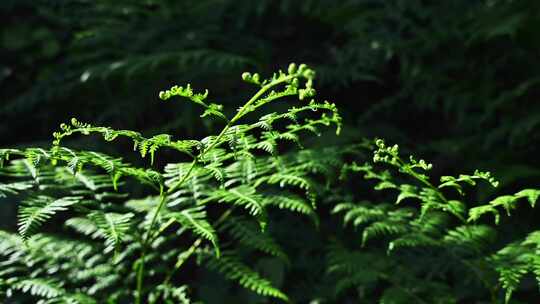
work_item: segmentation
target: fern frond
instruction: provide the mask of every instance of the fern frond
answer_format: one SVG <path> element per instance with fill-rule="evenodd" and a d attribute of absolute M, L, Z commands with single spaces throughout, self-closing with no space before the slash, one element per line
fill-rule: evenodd
<path fill-rule="evenodd" d="M 19 218 L 18 222 L 19 232 L 24 239 L 28 239 L 28 237 L 36 231 L 36 229 L 53 216 L 59 212 L 67 210 L 69 206 L 76 204 L 83 198 L 81 197 L 66 197 L 55 199 L 51 197 L 40 195 L 40 196 L 29 198 L 23 201 L 19 209 Z"/>
<path fill-rule="evenodd" d="M 494 187 L 497 187 L 499 183 L 494 177 L 492 177 L 490 172 L 481 172 L 476 170 L 473 175 L 466 175 L 462 174 L 457 178 L 450 176 L 443 176 L 440 178 L 441 184 L 437 187 L 441 188 L 448 187 L 452 187 L 456 189 L 459 193 L 463 195 L 463 191 L 462 184 L 468 184 L 472 186 L 476 186 L 476 180 L 484 180 Z"/>
<path fill-rule="evenodd" d="M 78 217 L 74 217 L 69 219 L 65 223 L 65 225 L 72 228 L 78 232 L 95 239 L 95 238 L 99 238 L 104 236 L 100 229 L 94 221 L 88 218 Z"/>
<path fill-rule="evenodd" d="M 470 250 L 477 252 L 482 252 L 488 245 L 494 241 L 495 237 L 495 233 L 494 229 L 488 226 L 482 225 L 474 225 L 469 226 L 460 226 L 452 230 L 448 231 L 447 235 L 444 237 L 444 241 L 452 245 Z"/>
<path fill-rule="evenodd" d="M 14 195 L 19 193 L 19 192 L 27 190 L 33 187 L 35 185 L 31 182 L 25 181 L 21 182 L 17 182 L 5 184 L 0 184 L 0 198 L 5 197 L 9 194 Z"/>
<path fill-rule="evenodd" d="M 131 213 L 124 213 L 124 214 L 108 212 L 108 213 L 95 211 L 87 216 L 93 222 L 94 222 L 99 232 L 105 239 L 105 252 L 110 252 L 114 250 L 115 256 L 117 256 L 119 246 L 123 241 L 132 225 L 131 219 L 134 215 Z"/>
<path fill-rule="evenodd" d="M 281 209 L 287 210 L 307 215 L 314 219 L 316 222 L 318 221 L 317 216 L 311 204 L 304 199 L 298 196 L 292 195 L 271 195 L 264 198 L 264 206 L 275 206 Z"/>
<path fill-rule="evenodd" d="M 277 257 L 287 262 L 288 262 L 288 258 L 284 251 L 268 233 L 268 232 L 261 233 L 253 222 L 244 218 L 236 217 L 232 217 L 223 225 L 223 229 L 228 231 L 232 236 L 234 238 L 241 242 L 245 246 L 253 248 Z"/>
<path fill-rule="evenodd" d="M 287 301 L 289 301 L 288 297 L 280 290 L 272 286 L 272 284 L 269 280 L 265 279 L 240 261 L 235 255 L 230 252 L 224 252 L 219 259 L 212 256 L 209 257 L 206 264 L 208 268 L 216 271 L 224 275 L 227 279 L 236 281 L 243 287 L 263 296 L 268 296 L 281 299 Z"/>
<path fill-rule="evenodd" d="M 499 223 L 500 215 L 497 207 L 503 207 L 506 211 L 507 215 L 510 215 L 510 211 L 516 207 L 516 202 L 522 199 L 526 199 L 534 209 L 536 202 L 540 196 L 540 190 L 536 189 L 524 189 L 512 195 L 505 195 L 497 197 L 489 202 L 488 204 L 475 207 L 469 209 L 469 217 L 468 221 L 474 221 L 478 220 L 481 216 L 487 213 L 493 213 L 495 217 L 495 223 L 498 224 Z"/>
<path fill-rule="evenodd" d="M 188 295 L 188 286 L 184 285 L 176 287 L 169 284 L 161 284 L 156 287 L 148 296 L 148 303 L 152 304 L 163 303 L 191 304 L 192 303 Z"/>
<path fill-rule="evenodd" d="M 378 206 L 364 206 L 351 203 L 341 203 L 334 206 L 332 213 L 334 214 L 342 212 L 346 212 L 343 218 L 343 224 L 346 225 L 350 222 L 352 222 L 354 226 L 360 225 L 383 219 L 387 216 L 385 211 L 389 207 L 384 205 Z"/>
<path fill-rule="evenodd" d="M 14 284 L 14 288 L 23 292 L 24 293 L 29 293 L 32 295 L 49 299 L 56 298 L 65 294 L 65 290 L 61 286 L 59 283 L 51 279 L 25 279 Z"/>
<path fill-rule="evenodd" d="M 211 242 L 213 244 L 216 256 L 219 257 L 220 255 L 220 247 L 219 247 L 217 234 L 215 230 L 212 226 L 207 220 L 206 210 L 205 212 L 204 206 L 200 206 L 181 210 L 183 211 L 167 213 L 166 218 L 171 218 L 178 222 L 181 225 L 191 230 L 196 234 Z"/>
<path fill-rule="evenodd" d="M 203 201 L 208 202 L 215 201 L 221 203 L 232 203 L 230 204 L 241 206 L 248 210 L 250 214 L 258 219 L 260 225 L 263 231 L 267 223 L 266 212 L 264 206 L 263 198 L 257 193 L 256 189 L 249 186 L 244 185 L 229 189 L 218 189 L 208 195 L 210 196 Z"/>

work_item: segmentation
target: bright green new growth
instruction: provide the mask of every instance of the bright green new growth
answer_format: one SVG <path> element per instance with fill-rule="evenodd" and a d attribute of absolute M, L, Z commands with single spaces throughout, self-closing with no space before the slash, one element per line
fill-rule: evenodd
<path fill-rule="evenodd" d="M 279 220 L 275 213 L 280 209 L 307 216 L 318 228 L 319 248 L 327 246 L 326 265 L 309 264 L 307 272 L 326 284 L 324 291 L 315 286 L 310 302 L 333 303 L 343 295 L 357 292 L 356 298 L 383 303 L 458 303 L 464 299 L 489 297 L 492 303 L 510 302 L 522 284 L 533 281 L 540 282 L 540 231 L 530 231 L 512 239 L 500 237 L 502 228 L 521 202 L 534 207 L 540 195 L 539 189 L 525 189 L 512 194 L 475 196 L 476 189 L 494 189 L 500 184 L 490 173 L 476 170 L 471 174 L 433 178 L 433 165 L 421 159 L 401 157 L 398 145 L 387 146 L 383 140 L 317 150 L 301 149 L 300 139 L 310 133 L 317 135 L 331 124 L 340 130 L 341 119 L 334 104 L 314 101 L 313 71 L 306 66 L 291 64 L 286 72 L 278 72 L 267 80 L 255 73 L 243 73 L 242 79 L 258 88 L 257 92 L 234 112 L 217 103 L 209 102 L 209 92 L 196 93 L 190 85 L 173 87 L 158 94 L 161 99 L 193 102 L 202 107 L 201 117 L 217 120 L 223 126 L 219 132 L 201 139 L 177 139 L 169 133 L 146 137 L 139 132 L 92 125 L 73 119 L 55 132 L 52 148 L 0 149 L 0 197 L 19 201 L 18 234 L 0 231 L 0 296 L 16 300 L 49 303 L 193 303 L 194 291 L 200 292 L 199 278 L 186 279 L 194 269 L 202 268 L 272 301 L 293 301 L 289 282 L 281 283 L 259 268 L 263 261 L 276 268 L 297 268 L 298 257 L 290 255 L 283 236 L 273 234 L 272 227 Z M 80 151 L 64 146 L 65 140 L 74 135 L 99 135 L 109 142 L 122 138 L 131 141 L 136 152 L 143 158 L 150 156 L 149 167 L 136 167 L 120 158 L 93 151 Z M 263 112 L 265 106 L 288 97 L 299 100 L 301 104 L 280 112 Z M 162 148 L 180 153 L 184 162 L 154 165 Z M 329 227 L 327 220 L 320 225 L 315 202 L 324 206 L 317 211 L 331 210 L 343 224 Z M 346 186 L 348 174 L 362 173 L 370 187 Z M 371 160 L 359 166 L 367 149 Z M 310 244 L 295 239 L 305 250 L 311 250 Z"/>
<path fill-rule="evenodd" d="M 241 79 L 258 87 L 258 91 L 229 118 L 222 105 L 207 102 L 209 93 L 194 93 L 191 86 L 175 86 L 158 94 L 163 101 L 182 96 L 204 108 L 201 117 L 216 118 L 226 123 L 221 131 L 200 140 L 179 140 L 168 134 L 161 134 L 148 138 L 135 131 L 96 126 L 73 119 L 55 132 L 52 148 L 1 149 L 0 159 L 5 166 L 1 171 L 10 181 L 0 186 L 1 196 L 26 196 L 19 208 L 19 236 L 2 232 L 0 255 L 8 259 L 0 266 L 0 292 L 8 296 L 18 292 L 27 293 L 48 303 L 101 303 L 133 300 L 137 303 L 189 303 L 188 287 L 171 284 L 191 256 L 198 256 L 198 261 L 260 295 L 289 300 L 286 295 L 242 261 L 242 253 L 249 248 L 287 260 L 286 256 L 272 237 L 264 232 L 268 224 L 267 209 L 274 206 L 314 217 L 313 205 L 315 194 L 308 175 L 318 173 L 315 167 L 297 157 L 289 158 L 280 151 L 280 142 L 292 142 L 300 145 L 300 138 L 306 131 L 318 134 L 321 127 L 336 125 L 338 134 L 341 121 L 335 105 L 329 102 L 303 101 L 316 95 L 313 87 L 314 71 L 304 65 L 291 64 L 286 72 L 279 72 L 264 80 L 257 74 L 244 73 Z M 123 137 L 132 140 L 134 148 L 143 157 L 150 155 L 152 165 L 160 148 L 175 150 L 193 159 L 189 162 L 167 164 L 163 170 L 134 167 L 118 158 L 94 151 L 77 151 L 62 145 L 65 139 L 76 134 L 85 135 L 99 134 L 108 142 Z M 283 112 L 257 114 L 258 120 L 249 122 L 245 115 L 262 112 L 264 105 L 295 95 L 302 103 Z M 131 179 L 151 187 L 156 195 L 127 200 L 130 195 L 122 190 Z M 57 222 L 64 220 L 69 232 L 85 235 L 87 242 L 65 236 L 47 227 L 53 219 Z M 221 245 L 218 236 L 226 230 L 236 242 Z M 178 239 L 192 240 L 191 245 L 178 247 Z M 244 227 L 253 227 L 254 218 L 261 230 L 245 230 Z M 297 196 L 295 188 L 307 193 L 305 197 Z M 251 218 L 231 216 L 238 213 L 249 214 Z M 222 214 L 215 218 L 216 209 Z"/>
<path fill-rule="evenodd" d="M 328 272 L 342 277 L 336 287 L 339 293 L 358 284 L 369 285 L 380 280 L 395 286 L 386 290 L 381 301 L 389 303 L 404 303 L 408 301 L 419 303 L 455 303 L 460 295 L 444 285 L 456 275 L 458 281 L 469 280 L 475 282 L 490 293 L 492 303 L 500 303 L 500 290 L 504 292 L 504 302 L 508 304 L 513 293 L 527 273 L 533 274 L 540 286 L 540 259 L 537 253 L 540 248 L 540 231 L 533 231 L 520 240 L 497 246 L 497 229 L 482 217 L 487 214 L 493 214 L 497 225 L 501 220 L 501 208 L 509 217 L 520 202 L 527 201 L 533 208 L 540 195 L 540 189 L 526 189 L 511 195 L 499 196 L 482 203 L 471 202 L 466 194 L 468 187 L 475 187 L 480 180 L 495 188 L 500 183 L 487 172 L 475 171 L 472 175 L 442 176 L 439 183 L 432 182 L 429 173 L 433 166 L 424 160 L 418 160 L 411 156 L 408 161 L 401 158 L 398 145 L 388 146 L 379 138 L 373 147 L 373 164 L 360 165 L 353 163 L 344 166 L 342 177 L 346 176 L 348 172 L 361 172 L 365 179 L 375 181 L 374 190 L 390 192 L 389 203 L 372 203 L 368 201 L 339 203 L 334 206 L 333 213 L 342 215 L 344 225 L 360 228 L 363 252 L 353 253 L 339 245 L 330 248 Z M 383 257 L 367 250 L 378 241 L 383 241 L 388 258 Z M 349 271 L 360 267 L 364 264 L 371 264 L 367 273 Z M 429 275 L 430 271 L 436 271 L 441 282 Z M 419 208 L 404 206 L 419 202 Z M 386 169 L 378 169 L 379 164 L 385 165 Z"/>

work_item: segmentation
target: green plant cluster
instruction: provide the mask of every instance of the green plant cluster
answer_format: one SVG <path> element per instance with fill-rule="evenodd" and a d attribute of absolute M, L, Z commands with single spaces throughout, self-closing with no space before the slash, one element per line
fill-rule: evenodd
<path fill-rule="evenodd" d="M 536 0 L 464 0 L 442 1 L 408 0 L 221 0 L 114 0 L 0 0 L 0 119 L 0 231 L 0 303 L 68 302 L 129 303 L 183 303 L 195 300 L 206 303 L 278 303 L 286 298 L 293 303 L 539 303 L 536 229 L 539 168 L 540 105 L 538 97 L 540 2 Z M 326 96 L 338 104 L 340 117 L 332 104 L 311 101 L 315 92 L 312 68 L 286 65 L 292 61 L 305 62 L 317 72 L 317 95 Z M 245 103 L 253 98 L 252 86 L 264 90 L 247 108 Z M 325 124 L 338 125 L 342 134 L 338 137 Z M 264 77 L 285 66 L 284 71 L 268 78 Z M 387 144 L 364 138 L 385 138 Z M 264 88 L 279 79 L 284 80 L 274 87 Z M 158 96 L 167 102 L 153 102 Z"/>
<path fill-rule="evenodd" d="M 509 303 L 512 295 L 527 274 L 531 274 L 540 285 L 538 231 L 530 231 L 513 240 L 500 240 L 498 233 L 504 220 L 501 215 L 511 216 L 511 211 L 527 202 L 532 209 L 540 196 L 540 189 L 524 189 L 514 194 L 498 196 L 483 202 L 478 202 L 467 195 L 471 188 L 486 184 L 490 187 L 497 187 L 499 183 L 489 172 L 476 171 L 472 174 L 461 174 L 457 176 L 441 176 L 439 182 L 434 182 L 430 175 L 433 165 L 422 159 L 418 160 L 411 156 L 407 159 L 402 158 L 397 145 L 387 146 L 383 140 L 379 139 L 374 142 L 373 160 L 362 165 L 352 163 L 344 166 L 343 176 L 358 172 L 367 180 L 372 181 L 373 190 L 385 192 L 384 201 L 371 202 L 366 200 L 341 202 L 335 205 L 331 212 L 340 216 L 345 226 L 351 227 L 358 231 L 362 249 L 352 250 L 338 244 L 332 247 L 329 254 L 329 271 L 340 278 L 336 286 L 339 293 L 356 286 L 364 286 L 366 293 L 382 280 L 390 284 L 381 297 L 380 303 L 456 303 L 462 301 L 489 300 L 493 303 L 500 303 L 504 292 L 504 303 Z M 492 215 L 494 219 L 486 219 L 487 215 Z"/>
<path fill-rule="evenodd" d="M 381 139 L 335 148 L 304 149 L 301 140 L 334 124 L 339 135 L 341 118 L 334 103 L 303 100 L 315 96 L 313 84 L 315 72 L 305 65 L 290 64 L 287 72 L 280 71 L 267 79 L 260 79 L 259 74 L 243 73 L 242 79 L 258 87 L 258 91 L 229 118 L 222 112 L 223 106 L 205 101 L 210 93 L 194 93 L 191 86 L 174 86 L 158 95 L 163 100 L 182 97 L 203 107 L 203 117 L 220 120 L 223 127 L 219 133 L 197 140 L 175 140 L 172 135 L 162 134 L 147 138 L 138 132 L 96 126 L 73 119 L 55 132 L 51 148 L 0 149 L 3 182 L 0 186 L 0 195 L 19 199 L 18 233 L 1 232 L 0 291 L 3 297 L 22 303 L 40 300 L 44 303 L 191 303 L 194 294 L 202 292 L 202 279 L 188 279 L 183 273 L 202 267 L 231 281 L 259 296 L 258 302 L 268 298 L 289 302 L 303 301 L 334 302 L 356 289 L 356 299 L 384 303 L 453 303 L 485 299 L 495 303 L 510 303 L 513 294 L 531 274 L 540 284 L 539 231 L 528 231 L 520 237 L 509 240 L 497 238 L 506 217 L 525 200 L 534 209 L 540 190 L 531 188 L 478 203 L 468 195 L 470 188 L 485 184 L 496 188 L 500 183 L 488 172 L 475 171 L 472 175 L 442 176 L 436 184 L 429 175 L 434 166 L 422 159 L 401 157 L 398 145 L 388 146 Z M 295 299 L 288 276 L 296 271 L 298 260 L 282 243 L 288 241 L 274 226 L 280 223 L 278 209 L 308 217 L 311 231 L 328 251 L 318 278 L 315 269 L 305 270 L 302 275 L 315 277 L 325 287 Z M 150 168 L 131 165 L 120 158 L 98 152 L 72 149 L 63 144 L 74 135 L 91 136 L 95 134 L 110 142 L 127 138 L 142 158 L 150 154 Z M 375 191 L 384 191 L 383 201 L 372 200 L 348 187 L 340 186 L 353 173 L 361 173 Z M 154 160 L 162 149 L 170 149 L 189 159 L 155 168 Z M 278 112 L 263 112 L 263 107 L 287 97 L 296 97 L 303 105 Z M 261 261 L 281 270 L 281 278 L 266 278 L 254 261 Z M 326 208 L 343 223 L 320 222 L 320 215 Z M 147 195 L 138 197 L 129 190 L 138 185 L 147 187 Z M 373 158 L 366 157 L 373 149 Z"/>
<path fill-rule="evenodd" d="M 260 89 L 229 119 L 220 111 L 221 105 L 204 103 L 209 94 L 194 94 L 189 85 L 184 88 L 176 86 L 159 94 L 164 101 L 178 95 L 203 106 L 206 110 L 201 116 L 214 116 L 225 121 L 221 133 L 198 140 L 173 140 L 171 135 L 161 134 L 146 139 L 138 132 L 99 127 L 73 119 L 55 132 L 52 148 L 2 149 L 0 154 L 5 166 L 1 171 L 8 181 L 1 186 L 2 196 L 13 195 L 22 199 L 18 214 L 18 236 L 2 231 L 2 295 L 19 299 L 20 293 L 43 299 L 48 303 L 115 303 L 134 299 L 135 303 L 189 302 L 186 285 L 177 286 L 177 274 L 191 258 L 260 295 L 288 300 L 288 296 L 242 261 L 253 250 L 276 258 L 283 263 L 288 262 L 287 256 L 266 229 L 268 222 L 267 209 L 276 208 L 307 215 L 315 219 L 315 191 L 309 177 L 317 173 L 318 165 L 303 162 L 280 151 L 298 146 L 305 132 L 319 134 L 321 128 L 336 124 L 338 133 L 341 119 L 334 104 L 327 102 L 303 101 L 304 105 L 289 108 L 282 112 L 265 113 L 250 123 L 246 116 L 281 98 L 295 96 L 300 100 L 314 96 L 313 82 L 314 72 L 305 65 L 290 64 L 287 72 L 279 71 L 270 78 L 261 80 L 254 74 L 243 74 L 243 79 L 256 85 Z M 158 149 L 168 148 L 187 155 L 192 161 L 167 164 L 162 170 L 139 168 L 124 162 L 119 158 L 92 151 L 78 151 L 61 145 L 67 138 L 76 134 L 101 135 L 107 142 L 127 137 L 142 157 L 151 154 L 151 165 Z M 135 199 L 123 188 L 127 178 L 151 188 L 155 194 Z M 65 229 L 46 229 L 53 218 L 64 223 Z M 221 234 L 229 235 L 224 245 L 220 243 Z M 178 242 L 190 239 L 193 243 L 178 246 Z M 76 238 L 75 234 L 82 234 L 86 238 Z"/>

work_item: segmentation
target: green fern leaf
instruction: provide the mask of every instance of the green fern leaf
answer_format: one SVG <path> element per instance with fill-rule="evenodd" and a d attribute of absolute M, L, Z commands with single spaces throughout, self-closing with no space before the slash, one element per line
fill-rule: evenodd
<path fill-rule="evenodd" d="M 213 244 L 215 251 L 216 256 L 220 257 L 220 250 L 218 242 L 218 238 L 215 230 L 212 226 L 207 220 L 206 210 L 205 212 L 204 206 L 199 206 L 183 210 L 179 212 L 172 212 L 167 214 L 166 216 L 175 220 L 181 225 L 191 230 L 196 234 L 208 240 Z"/>
<path fill-rule="evenodd" d="M 241 262 L 235 255 L 230 252 L 224 252 L 220 258 L 210 257 L 207 262 L 207 266 L 211 269 L 217 271 L 225 276 L 227 279 L 236 281 L 242 286 L 262 296 L 268 296 L 281 299 L 287 301 L 289 301 L 288 297 L 280 290 L 272 286 L 272 283 L 268 280 L 262 277 L 257 273 Z"/>
<path fill-rule="evenodd" d="M 527 198 L 532 208 L 533 207 L 534 209 L 536 202 L 540 196 L 540 190 L 536 189 L 524 189 L 515 194 L 516 197 L 520 198 L 522 197 Z"/>
<path fill-rule="evenodd" d="M 121 213 L 106 213 L 97 211 L 88 215 L 88 218 L 94 222 L 102 235 L 105 239 L 105 252 L 109 252 L 114 250 L 115 258 L 117 255 L 118 249 L 124 238 L 131 227 L 131 220 L 134 215 L 131 213 L 119 214 Z"/>
<path fill-rule="evenodd" d="M 245 185 L 237 187 L 225 190 L 225 189 L 216 190 L 203 202 L 210 201 L 216 201 L 222 203 L 230 203 L 241 206 L 248 210 L 251 215 L 255 216 L 258 220 L 262 230 L 265 229 L 267 222 L 267 218 L 262 197 L 258 194 L 255 188 Z"/>
<path fill-rule="evenodd" d="M 37 230 L 37 228 L 57 213 L 68 209 L 68 207 L 77 203 L 83 198 L 79 197 L 66 197 L 58 199 L 42 195 L 24 200 L 21 205 L 19 211 L 18 229 L 20 234 L 24 239 L 28 239 L 29 236 Z"/>
<path fill-rule="evenodd" d="M 32 295 L 49 299 L 56 298 L 64 294 L 65 294 L 65 290 L 61 287 L 59 283 L 51 279 L 25 279 L 14 284 L 14 288 L 20 290 L 24 293 L 29 293 Z"/>

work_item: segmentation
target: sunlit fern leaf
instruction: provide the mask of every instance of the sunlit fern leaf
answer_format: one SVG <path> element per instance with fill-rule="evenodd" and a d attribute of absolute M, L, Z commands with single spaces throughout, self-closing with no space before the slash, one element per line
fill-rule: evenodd
<path fill-rule="evenodd" d="M 18 282 L 14 284 L 14 288 L 23 292 L 24 293 L 28 293 L 32 295 L 49 299 L 58 297 L 65 294 L 65 290 L 61 286 L 59 283 L 51 279 L 41 279 L 37 278 L 35 279 L 26 279 Z"/>
<path fill-rule="evenodd" d="M 20 250 L 23 246 L 24 245 L 23 240 L 19 235 L 10 233 L 4 231 L 0 231 L 0 251 L 2 255 L 8 256 Z"/>
<path fill-rule="evenodd" d="M 499 224 L 500 219 L 500 215 L 498 210 L 494 207 L 490 205 L 483 205 L 481 206 L 474 207 L 470 209 L 469 210 L 469 214 L 468 221 L 470 222 L 474 222 L 481 218 L 484 214 L 488 213 L 492 213 L 494 217 L 495 224 Z"/>
<path fill-rule="evenodd" d="M 265 206 L 274 206 L 280 209 L 286 210 L 306 215 L 310 217 L 314 221 L 317 226 L 319 222 L 317 214 L 313 208 L 311 203 L 307 202 L 304 198 L 294 195 L 274 195 L 270 194 L 270 195 L 264 197 L 263 201 Z"/>
<path fill-rule="evenodd" d="M 519 286 L 524 276 L 529 272 L 533 272 L 537 276 L 538 258 L 537 252 L 538 248 L 538 236 L 537 232 L 533 232 L 521 243 L 515 242 L 507 245 L 488 258 L 491 267 L 494 268 L 499 275 L 499 281 L 504 289 L 505 291 L 505 303 L 508 303 L 513 293 Z"/>
<path fill-rule="evenodd" d="M 66 295 L 62 297 L 56 302 L 54 300 L 50 302 L 52 303 L 65 304 L 95 304 L 99 303 L 96 300 L 89 296 L 82 293 L 76 293 L 78 294 L 74 294 Z"/>
<path fill-rule="evenodd" d="M 181 225 L 191 230 L 196 234 L 211 242 L 214 247 L 216 256 L 220 257 L 220 252 L 217 233 L 210 223 L 208 222 L 206 212 L 203 205 L 182 210 L 178 212 L 171 212 L 166 214 L 166 218 L 171 218 L 177 221 Z"/>
<path fill-rule="evenodd" d="M 131 218 L 135 215 L 132 213 L 126 213 L 124 214 L 111 212 L 107 213 L 97 211 L 88 215 L 88 218 L 93 221 L 99 230 L 100 234 L 105 238 L 105 252 L 110 252 L 114 250 L 115 256 L 117 256 L 118 249 L 123 240 L 132 226 Z"/>
<path fill-rule="evenodd" d="M 188 286 L 184 285 L 180 286 L 173 286 L 169 284 L 164 283 L 157 286 L 148 296 L 148 303 L 151 304 L 165 303 L 190 304 L 192 303 L 188 295 Z"/>
<path fill-rule="evenodd" d="M 78 232 L 84 235 L 89 236 L 93 239 L 103 237 L 103 234 L 94 221 L 88 218 L 78 217 L 72 217 L 65 222 L 65 225 L 72 228 Z"/>
<path fill-rule="evenodd" d="M 462 184 L 467 184 L 475 187 L 477 180 L 484 180 L 494 187 L 497 187 L 499 183 L 496 179 L 492 177 L 490 172 L 483 172 L 476 170 L 473 175 L 468 175 L 462 174 L 456 178 L 452 176 L 442 176 L 440 179 L 441 183 L 437 188 L 451 187 L 456 189 L 459 193 L 463 195 L 464 193 L 462 186 Z"/>
<path fill-rule="evenodd" d="M 159 203 L 160 198 L 157 196 L 149 196 L 144 198 L 138 199 L 131 199 L 126 202 L 125 201 L 125 206 L 130 209 L 137 212 L 142 213 L 148 212 L 155 208 Z"/>
<path fill-rule="evenodd" d="M 255 183 L 255 187 L 264 182 L 270 184 L 279 184 L 280 187 L 291 186 L 298 187 L 304 190 L 308 191 L 311 189 L 312 185 L 311 181 L 305 177 L 303 172 L 286 172 L 282 173 L 276 173 L 269 176 L 261 177 Z"/>
<path fill-rule="evenodd" d="M 443 238 L 444 242 L 459 248 L 463 248 L 467 250 L 471 250 L 475 252 L 481 252 L 491 243 L 495 240 L 496 234 L 495 230 L 489 226 L 481 225 L 464 225 L 456 228 L 447 232 L 447 235 Z"/>
<path fill-rule="evenodd" d="M 37 228 L 57 213 L 68 209 L 68 207 L 77 203 L 83 198 L 79 197 L 65 197 L 57 199 L 47 196 L 42 195 L 35 197 L 31 197 L 23 201 L 19 209 L 18 222 L 19 232 L 24 239 L 27 239 L 31 234 L 35 232 Z"/>
<path fill-rule="evenodd" d="M 33 187 L 34 185 L 32 182 L 24 181 L 20 182 L 16 182 L 4 184 L 0 184 L 0 198 L 5 197 L 8 195 L 14 195 L 19 193 L 19 192 L 27 190 Z"/>
<path fill-rule="evenodd" d="M 240 261 L 240 259 L 231 252 L 224 252 L 219 259 L 207 254 L 206 253 L 207 260 L 206 264 L 208 268 L 216 271 L 224 275 L 227 279 L 235 281 L 245 288 L 263 296 L 268 296 L 281 299 L 287 301 L 289 301 L 288 297 L 281 291 L 273 286 L 271 282 L 263 277 Z"/>
<path fill-rule="evenodd" d="M 499 279 L 505 291 L 505 303 L 509 303 L 513 293 L 519 286 L 523 277 L 528 271 L 528 265 L 524 264 L 519 265 L 512 265 L 512 267 L 507 268 L 499 267 L 497 270 L 499 274 Z"/>
<path fill-rule="evenodd" d="M 487 213 L 492 213 L 495 218 L 495 223 L 498 224 L 500 219 L 500 214 L 497 207 L 501 207 L 506 210 L 507 215 L 510 215 L 510 211 L 516 208 L 516 202 L 522 199 L 526 199 L 533 208 L 540 195 L 540 190 L 536 189 L 524 189 L 512 195 L 504 195 L 496 197 L 487 204 L 475 207 L 469 209 L 469 217 L 468 221 L 476 221 L 483 215 Z"/>
<path fill-rule="evenodd" d="M 522 197 L 527 198 L 532 208 L 533 207 L 534 209 L 536 202 L 540 196 L 540 190 L 538 189 L 524 189 L 513 195 L 517 197 Z"/>
<path fill-rule="evenodd" d="M 387 215 L 385 214 L 387 213 L 385 209 L 388 209 L 388 205 L 384 205 L 372 206 L 364 204 L 341 203 L 336 205 L 332 211 L 334 214 L 339 212 L 346 211 L 343 217 L 343 224 L 346 225 L 352 222 L 354 226 L 357 226 L 375 221 L 384 219 Z"/>
<path fill-rule="evenodd" d="M 248 210 L 250 214 L 254 216 L 258 219 L 261 229 L 265 229 L 267 222 L 267 218 L 263 200 L 260 194 L 258 194 L 255 188 L 246 185 L 242 185 L 231 189 L 218 189 L 209 194 L 209 197 L 204 200 L 206 202 L 214 201 L 222 203 L 230 203 L 234 205 L 241 206 Z"/>

